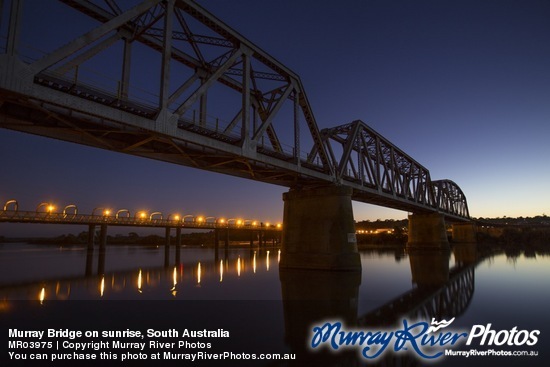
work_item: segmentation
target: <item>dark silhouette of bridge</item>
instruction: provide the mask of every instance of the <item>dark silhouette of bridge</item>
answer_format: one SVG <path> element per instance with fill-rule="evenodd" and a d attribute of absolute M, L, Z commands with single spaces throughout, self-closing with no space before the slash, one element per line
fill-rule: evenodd
<path fill-rule="evenodd" d="M 449 180 L 431 180 L 430 171 L 360 120 L 328 129 L 319 130 L 304 87 L 298 75 L 200 6 L 191 0 L 145 0 L 130 8 L 122 8 L 113 0 L 102 3 L 85 0 L 61 0 L 64 6 L 72 9 L 85 22 L 95 21 L 95 25 L 87 32 L 75 35 L 69 42 L 50 40 L 54 45 L 39 54 L 25 54 L 25 44 L 21 37 L 22 0 L 12 0 L 7 35 L 0 60 L 0 127 L 134 155 L 289 187 L 294 194 L 285 197 L 285 214 L 285 222 L 297 223 L 295 228 L 286 225 L 282 243 L 301 243 L 303 239 L 299 232 L 304 222 L 329 220 L 340 229 L 339 242 L 354 244 L 356 240 L 350 236 L 353 220 L 350 199 L 411 212 L 420 215 L 438 214 L 445 219 L 462 222 L 470 220 L 466 198 L 457 184 Z M 322 217 L 303 219 L 300 213 L 311 195 L 318 197 L 344 198 L 345 208 L 326 214 L 338 205 L 328 199 L 318 210 Z M 105 84 L 88 69 L 106 61 L 118 68 Z M 152 56 L 161 61 L 151 64 L 146 75 L 131 70 L 138 63 L 147 62 Z M 34 24 L 31 33 L 42 33 L 41 24 Z M 321 187 L 330 187 L 329 191 L 310 192 Z M 159 76 L 152 83 L 147 75 Z"/>

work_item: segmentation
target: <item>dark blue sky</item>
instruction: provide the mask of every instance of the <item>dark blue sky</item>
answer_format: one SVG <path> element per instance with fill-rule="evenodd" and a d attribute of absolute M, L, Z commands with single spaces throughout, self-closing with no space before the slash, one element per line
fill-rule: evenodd
<path fill-rule="evenodd" d="M 263 1 L 241 0 L 237 1 L 203 0 L 198 2 L 222 20 L 300 75 L 320 128 L 331 127 L 360 118 L 430 170 L 432 179 L 450 178 L 461 187 L 468 199 L 471 215 L 476 217 L 531 216 L 550 213 L 550 1 L 517 1 L 339 1 Z M 241 217 L 276 222 L 282 220 L 282 194 L 286 189 L 274 186 L 4 130 L 0 130 L 0 158 L 2 166 L 0 201 L 16 198 L 22 209 L 34 209 L 39 202 L 51 201 L 60 206 L 76 203 L 83 213 L 97 206 L 231 217 Z M 407 214 L 356 202 L 354 219 L 404 218 Z M 26 0 L 28 25 L 51 6 L 35 0 Z M 20 235 L 30 228 L 1 225 L 0 232 Z M 57 25 L 59 33 L 72 24 L 72 17 L 60 14 L 67 22 Z"/>

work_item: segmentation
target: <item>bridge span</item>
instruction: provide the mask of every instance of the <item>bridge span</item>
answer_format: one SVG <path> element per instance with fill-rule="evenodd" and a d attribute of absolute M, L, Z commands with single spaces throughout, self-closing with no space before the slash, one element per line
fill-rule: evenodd
<path fill-rule="evenodd" d="M 445 219 L 460 222 L 470 221 L 466 197 L 457 184 L 449 180 L 432 180 L 427 169 L 360 120 L 332 128 L 319 130 L 304 87 L 298 75 L 192 0 L 144 0 L 126 8 L 116 1 L 62 0 L 51 3 L 51 11 L 22 32 L 23 0 L 10 0 L 10 13 L 1 17 L 8 30 L 0 57 L 0 127 L 201 169 L 289 187 L 285 200 L 282 266 L 309 266 L 325 268 L 357 268 L 359 264 L 354 233 L 351 199 L 411 212 L 411 246 L 438 246 L 447 240 L 441 234 Z M 59 9 L 64 15 L 69 11 L 82 22 L 81 30 L 66 29 L 66 39 L 45 39 L 48 21 L 53 22 Z M 314 263 L 306 259 L 319 252 L 335 254 L 326 258 L 323 254 Z M 147 74 L 134 71 L 149 61 Z M 96 73 L 98 67 L 108 75 L 105 80 Z M 60 19 L 54 26 L 62 27 L 64 22 Z M 320 233 L 312 239 L 311 232 Z"/>

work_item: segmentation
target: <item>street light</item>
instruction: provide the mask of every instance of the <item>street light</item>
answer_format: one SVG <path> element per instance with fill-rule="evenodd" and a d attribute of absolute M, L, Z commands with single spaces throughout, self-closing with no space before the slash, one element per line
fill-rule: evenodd
<path fill-rule="evenodd" d="M 55 209 L 55 206 L 50 203 L 44 202 L 43 202 L 39 204 L 36 209 L 36 212 L 39 213 L 41 208 L 44 207 L 45 213 L 47 213 L 47 215 L 51 214 Z"/>
<path fill-rule="evenodd" d="M 147 215 L 148 214 L 144 211 L 139 211 L 138 213 L 137 211 L 134 217 L 135 219 L 139 219 L 143 220 L 146 219 Z"/>
<path fill-rule="evenodd" d="M 170 221 L 176 221 L 176 222 L 180 220 L 181 218 L 179 214 L 170 214 L 169 216 L 168 214 L 167 220 Z M 173 218 L 171 217 L 174 216 Z"/>

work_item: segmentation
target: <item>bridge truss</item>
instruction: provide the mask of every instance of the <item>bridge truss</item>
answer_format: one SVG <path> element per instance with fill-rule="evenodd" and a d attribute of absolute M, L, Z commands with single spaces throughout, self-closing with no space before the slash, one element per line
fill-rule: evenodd
<path fill-rule="evenodd" d="M 407 317 L 411 320 L 430 320 L 434 318 L 438 320 L 448 320 L 452 318 L 461 316 L 469 306 L 473 297 L 475 290 L 475 268 L 479 262 L 463 267 L 456 267 L 450 270 L 449 281 L 440 287 L 416 287 L 410 291 L 403 294 L 374 310 L 358 318 L 358 325 L 367 326 L 381 325 L 388 326 L 392 326 L 399 322 L 403 317 Z"/>
<path fill-rule="evenodd" d="M 47 39 L 49 23 L 34 23 L 28 40 L 22 37 L 23 0 L 11 0 L 10 13 L 0 18 L 7 25 L 0 63 L 0 127 L 20 131 L 289 187 L 339 184 L 352 186 L 354 200 L 416 212 L 443 212 L 447 217 L 463 220 L 469 217 L 465 197 L 458 186 L 450 181 L 431 181 L 427 170 L 361 121 L 320 131 L 299 76 L 196 3 L 190 0 L 146 0 L 127 8 L 113 0 L 63 0 L 47 3 L 48 17 L 41 17 L 59 28 L 64 19 L 55 19 L 56 9 L 61 9 L 64 15 L 70 7 L 83 25 L 77 31 L 70 30 L 54 39 Z M 34 41 L 33 50 L 26 49 L 27 41 Z M 98 66 L 106 75 L 97 73 Z"/>

